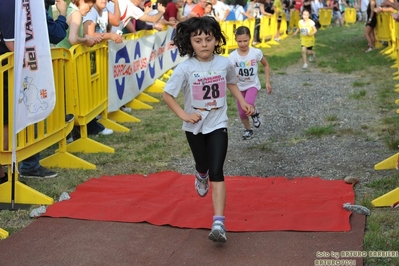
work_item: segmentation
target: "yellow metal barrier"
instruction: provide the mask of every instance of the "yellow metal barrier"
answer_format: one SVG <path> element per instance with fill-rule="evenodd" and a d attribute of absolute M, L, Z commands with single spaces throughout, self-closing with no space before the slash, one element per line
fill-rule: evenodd
<path fill-rule="evenodd" d="M 267 41 L 273 38 L 274 38 L 274 33 L 272 30 L 272 26 L 276 24 L 271 22 L 273 21 L 271 20 L 275 20 L 275 16 L 263 16 L 261 19 L 259 32 L 260 31 L 259 37 L 261 42 L 257 45 L 257 47 L 262 48 L 269 48 L 271 47 Z"/>
<path fill-rule="evenodd" d="M 254 36 L 255 24 L 255 19 L 245 19 L 245 20 L 238 22 L 237 23 L 237 27 L 241 26 L 245 26 L 249 28 L 251 36 L 250 43 L 251 44 L 253 40 Z"/>
<path fill-rule="evenodd" d="M 104 152 L 113 153 L 114 149 L 110 147 L 93 140 L 88 137 L 87 128 L 87 124 L 101 114 L 101 122 L 105 127 L 113 129 L 115 131 L 128 131 L 130 130 L 108 119 L 108 114 L 107 110 L 108 102 L 108 49 L 106 43 L 103 42 L 92 47 L 88 47 L 84 45 L 76 45 L 70 48 L 73 59 L 72 76 L 74 78 L 72 86 L 67 93 L 72 93 L 73 99 L 67 100 L 67 109 L 74 109 L 75 119 L 75 125 L 80 127 L 80 138 L 66 146 L 69 152 L 78 152 L 93 153 Z"/>
<path fill-rule="evenodd" d="M 52 48 L 51 50 L 53 70 L 54 82 L 56 88 L 61 88 L 58 90 L 64 92 L 57 96 L 57 101 L 69 102 L 74 100 L 72 93 L 67 93 L 69 89 L 73 87 L 72 70 L 72 57 L 69 49 L 62 48 Z M 41 165 L 48 167 L 72 168 L 87 169 L 96 169 L 95 165 L 84 160 L 68 152 L 67 151 L 67 145 L 65 136 L 72 131 L 73 124 L 72 122 L 62 134 L 62 138 L 59 142 L 59 147 L 54 154 L 41 160 Z M 62 108 L 66 109 L 66 113 L 74 113 L 74 110 L 63 105 Z M 59 112 L 65 112 L 64 110 L 59 110 Z M 64 121 L 62 117 L 60 121 Z"/>
<path fill-rule="evenodd" d="M 277 30 L 278 21 L 277 20 L 277 16 L 275 13 L 270 19 L 269 26 L 268 31 L 269 29 L 270 39 L 271 40 L 267 41 L 267 44 L 274 45 L 280 45 L 279 42 L 275 41 L 275 37 Z"/>
<path fill-rule="evenodd" d="M 326 29 L 326 28 L 331 26 L 332 16 L 332 9 L 324 8 L 320 8 L 319 11 L 319 22 L 321 26 L 320 29 L 322 30 Z"/>
<path fill-rule="evenodd" d="M 236 27 L 236 21 L 225 21 L 220 23 L 222 32 L 223 32 L 226 38 L 226 43 L 223 54 L 224 56 L 228 56 L 229 54 L 229 50 L 234 49 L 237 47 L 236 40 L 235 42 L 234 34 Z"/>
<path fill-rule="evenodd" d="M 298 28 L 298 23 L 300 19 L 300 15 L 298 10 L 294 9 L 296 10 L 291 10 L 290 13 L 289 30 L 289 34 L 292 34 L 294 31 L 294 29 Z"/>
<path fill-rule="evenodd" d="M 251 35 L 250 43 L 252 43 L 253 37 L 254 37 L 255 19 L 245 19 L 247 20 L 239 21 L 228 21 L 220 22 L 221 29 L 224 34 L 226 38 L 226 44 L 223 53 L 224 56 L 229 56 L 229 51 L 238 48 L 238 46 L 235 40 L 235 31 L 238 27 L 243 26 L 245 26 L 249 28 Z M 167 77 L 170 74 L 167 74 L 166 79 Z"/>
<path fill-rule="evenodd" d="M 284 39 L 288 37 L 287 32 L 287 27 L 286 14 L 284 13 L 282 13 L 282 17 L 279 30 L 280 32 L 280 40 Z"/>
<path fill-rule="evenodd" d="M 356 9 L 354 8 L 347 7 L 345 8 L 344 17 L 344 21 L 346 26 L 352 25 L 356 23 Z"/>
<path fill-rule="evenodd" d="M 383 54 L 389 54 L 393 52 L 394 52 L 394 48 L 393 45 L 392 45 L 395 39 L 393 33 L 394 35 L 394 31 L 393 26 L 394 25 L 391 13 L 385 12 L 381 12 L 377 13 L 377 24 L 375 29 L 376 33 L 376 48 L 378 48 L 382 47 L 381 41 L 382 42 L 386 42 L 388 43 L 388 47 L 387 47 L 380 52 Z"/>
<path fill-rule="evenodd" d="M 41 164 L 47 166 L 66 166 L 57 160 L 73 159 L 78 162 L 79 159 L 67 153 L 65 149 L 66 143 L 66 135 L 71 132 L 74 124 L 65 122 L 65 86 L 69 84 L 65 76 L 65 69 L 71 58 L 69 52 L 60 48 L 51 51 L 53 59 L 53 65 L 55 81 L 56 101 L 53 112 L 44 120 L 25 128 L 16 135 L 16 156 L 17 160 L 16 164 L 21 161 L 57 143 L 59 144 L 59 149 L 56 154 L 45 159 L 41 160 Z M 5 77 L 8 81 L 8 95 L 0 94 L 0 101 L 3 102 L 3 97 L 8 97 L 8 127 L 4 125 L 3 115 L 3 107 L 0 111 L 0 134 L 3 140 L 7 134 L 8 138 L 6 142 L 0 141 L 0 165 L 8 165 L 8 171 L 9 181 L 0 185 L 0 202 L 20 204 L 43 204 L 47 205 L 53 203 L 53 199 L 27 186 L 19 181 L 18 172 L 11 173 L 12 168 L 12 130 L 14 121 L 13 117 L 14 103 L 14 53 L 8 53 L 0 56 L 0 59 L 3 63 L 0 69 L 0 84 L 3 84 Z M 15 182 L 15 186 L 13 191 L 12 176 L 14 174 Z"/>
<path fill-rule="evenodd" d="M 399 49 L 398 51 L 399 43 L 399 23 L 394 21 L 390 13 L 377 13 L 377 22 L 378 30 L 377 28 L 378 41 L 382 40 L 382 38 L 386 38 L 385 40 L 392 43 L 392 45 L 386 49 L 383 53 L 392 55 L 392 58 L 396 59 L 396 62 L 393 67 L 398 69 L 398 72 L 394 73 L 397 75 L 399 72 Z M 395 203 L 399 201 L 399 188 L 397 188 L 377 198 L 372 201 L 372 205 L 376 207 L 388 207 Z M 398 168 L 399 164 L 399 153 L 397 153 L 390 157 L 375 165 L 374 168 L 376 170 L 386 170 Z M 398 84 L 394 86 L 396 87 L 395 91 L 399 93 Z M 399 98 L 394 102 L 399 105 Z M 399 114 L 399 109 L 397 109 L 397 113 Z M 379 22 L 382 24 L 378 26 Z M 394 79 L 398 79 L 396 76 Z"/>

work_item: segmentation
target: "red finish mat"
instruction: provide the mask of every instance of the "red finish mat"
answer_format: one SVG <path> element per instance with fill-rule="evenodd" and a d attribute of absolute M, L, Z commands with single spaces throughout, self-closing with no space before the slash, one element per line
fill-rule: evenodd
<path fill-rule="evenodd" d="M 42 216 L 59 217 L 103 221 L 136 222 L 146 222 L 156 225 L 169 225 L 182 228 L 203 229 L 210 229 L 213 213 L 211 189 L 206 197 L 202 198 L 197 195 L 194 186 L 194 176 L 170 171 L 166 171 L 145 176 L 141 175 L 106 176 L 91 179 L 77 187 L 75 192 L 71 193 L 71 199 L 66 201 L 58 202 L 48 207 L 47 212 Z M 264 178 L 258 177 L 226 176 L 227 200 L 225 213 L 226 219 L 225 225 L 228 231 L 233 232 L 274 231 L 278 230 L 307 231 L 351 231 L 349 217 L 351 213 L 343 209 L 343 204 L 348 202 L 354 204 L 354 194 L 353 187 L 340 180 L 324 180 L 317 177 L 286 178 L 280 177 L 272 177 Z"/>

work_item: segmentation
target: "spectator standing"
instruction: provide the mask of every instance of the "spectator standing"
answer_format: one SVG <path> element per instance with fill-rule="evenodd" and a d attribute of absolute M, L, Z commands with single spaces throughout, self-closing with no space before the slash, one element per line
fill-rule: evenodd
<path fill-rule="evenodd" d="M 276 13 L 277 23 L 277 27 L 275 35 L 274 40 L 278 42 L 280 41 L 280 29 L 282 18 L 282 14 L 283 8 L 281 0 L 274 0 L 272 9 L 273 8 L 275 15 Z"/>
<path fill-rule="evenodd" d="M 161 19 L 161 23 L 167 25 L 174 27 L 176 26 L 176 24 L 183 20 L 182 16 L 180 15 L 179 10 L 183 5 L 183 0 L 172 0 L 166 5 L 165 12 L 163 15 L 163 19 Z"/>
<path fill-rule="evenodd" d="M 217 0 L 211 0 L 212 5 L 215 12 L 218 16 L 220 21 L 222 21 L 222 22 L 226 20 L 230 12 L 229 6 L 224 3 L 224 2 Z"/>
<path fill-rule="evenodd" d="M 360 0 L 360 10 L 362 18 L 362 21 L 366 23 L 367 21 L 367 9 L 369 4 L 369 0 Z"/>
<path fill-rule="evenodd" d="M 115 9 L 116 14 L 113 14 L 107 10 L 106 6 L 107 2 L 106 0 L 96 0 L 96 2 L 91 9 L 83 19 L 83 23 L 84 35 L 87 35 L 95 37 L 98 36 L 104 40 L 112 40 L 116 43 L 120 43 L 123 42 L 123 37 L 119 34 L 110 32 L 110 25 L 109 21 L 113 20 L 113 25 L 119 25 L 120 21 L 119 7 Z M 118 6 L 118 0 L 113 0 L 115 5 Z"/>
<path fill-rule="evenodd" d="M 185 2 L 183 6 L 183 17 L 188 17 L 188 16 L 194 7 L 195 6 L 195 2 L 192 0 L 185 0 Z"/>
<path fill-rule="evenodd" d="M 234 5 L 229 5 L 230 11 L 229 15 L 226 20 L 241 21 L 242 21 L 246 18 L 254 18 L 248 13 L 250 12 L 245 11 L 244 8 L 246 1 L 247 0 L 236 0 Z"/>
<path fill-rule="evenodd" d="M 375 0 L 370 0 L 367 9 L 367 20 L 365 28 L 365 36 L 368 43 L 368 47 L 366 48 L 365 52 L 369 52 L 375 49 L 375 40 L 376 42 L 374 30 L 377 24 L 377 15 L 374 11 L 376 7 L 376 5 Z"/>
<path fill-rule="evenodd" d="M 254 46 L 258 44 L 261 40 L 260 39 L 260 27 L 261 19 L 263 15 L 262 10 L 264 13 L 264 8 L 263 4 L 258 1 L 260 0 L 251 0 L 248 4 L 247 9 L 247 13 L 248 11 L 250 15 L 255 18 L 254 35 L 254 39 L 252 45 Z"/>
<path fill-rule="evenodd" d="M 193 8 L 189 14 L 187 18 L 198 17 L 203 17 L 205 14 L 205 9 L 207 2 L 207 0 L 199 0 L 198 2 Z"/>
<path fill-rule="evenodd" d="M 207 3 L 207 4 L 205 8 L 205 15 L 203 16 L 208 16 L 213 17 L 216 21 L 220 21 L 220 19 L 218 15 L 213 8 L 213 7 L 212 3 L 208 2 Z"/>
<path fill-rule="evenodd" d="M 96 3 L 96 0 L 71 0 L 67 10 L 67 22 L 69 26 L 68 36 L 62 40 L 57 46 L 69 49 L 71 47 L 76 44 L 84 44 L 90 47 L 102 41 L 103 39 L 103 35 L 97 35 L 91 36 L 87 34 L 84 34 L 82 21 L 84 16 L 90 12 L 92 6 Z M 106 128 L 94 118 L 94 119 L 87 123 L 87 131 L 89 135 L 98 135 L 96 134 L 108 135 L 113 134 L 113 130 Z M 69 136 L 67 141 L 70 142 L 77 138 L 78 133 L 72 136 Z"/>
<path fill-rule="evenodd" d="M 265 0 L 264 5 L 264 10 L 265 14 L 263 15 L 266 15 L 270 16 L 274 14 L 273 3 L 273 1 L 269 0 Z"/>
<path fill-rule="evenodd" d="M 116 27 L 112 27 L 111 32 L 121 32 L 129 23 L 133 19 L 140 20 L 144 22 L 157 23 L 162 17 L 165 11 L 165 7 L 161 3 L 157 3 L 157 12 L 146 12 L 142 10 L 139 6 L 144 1 L 140 0 L 118 0 L 119 8 L 121 16 L 120 19 L 120 24 Z M 108 2 L 106 7 L 111 13 L 115 13 L 114 11 L 115 7 L 113 2 Z M 135 30 L 133 26 L 131 30 Z M 149 11 L 152 10 L 148 7 Z"/>
<path fill-rule="evenodd" d="M 329 8 L 333 9 L 332 10 L 333 16 L 333 20 L 335 25 L 343 26 L 344 24 L 344 19 L 341 13 L 341 7 L 340 0 L 331 0 Z"/>

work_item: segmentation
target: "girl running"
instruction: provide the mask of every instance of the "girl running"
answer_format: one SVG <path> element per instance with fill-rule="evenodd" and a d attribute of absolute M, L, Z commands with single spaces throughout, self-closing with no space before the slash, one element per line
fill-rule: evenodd
<path fill-rule="evenodd" d="M 163 99 L 169 107 L 183 122 L 183 128 L 194 158 L 196 171 L 195 178 L 195 188 L 200 197 L 204 197 L 209 189 L 209 179 L 212 186 L 212 197 L 214 213 L 212 228 L 208 238 L 215 242 L 226 242 L 226 230 L 224 224 L 225 218 L 224 213 L 226 198 L 226 189 L 224 178 L 223 167 L 227 151 L 228 142 L 227 127 L 227 112 L 226 89 L 228 89 L 238 101 L 247 116 L 254 114 L 254 107 L 246 103 L 237 86 L 234 68 L 228 59 L 219 55 L 222 51 L 222 47 L 227 42 L 221 31 L 220 25 L 214 18 L 206 16 L 204 17 L 193 17 L 176 25 L 176 33 L 172 40 L 177 47 L 181 56 L 189 55 L 188 59 L 177 66 L 174 70 L 164 89 Z M 184 110 L 175 99 L 182 89 L 184 96 Z"/>
<path fill-rule="evenodd" d="M 301 32 L 300 37 L 301 41 L 302 57 L 304 63 L 303 67 L 304 69 L 308 68 L 307 59 L 307 54 L 309 54 L 309 61 L 313 61 L 315 58 L 315 53 L 312 49 L 315 44 L 315 35 L 317 31 L 314 20 L 309 19 L 310 14 L 308 10 L 304 9 L 302 13 L 302 18 L 298 23 L 298 27 L 294 33 L 295 36 L 299 31 Z"/>
<path fill-rule="evenodd" d="M 259 61 L 263 65 L 265 74 L 265 83 L 268 94 L 272 94 L 272 87 L 270 83 L 270 68 L 268 63 L 261 50 L 249 46 L 251 37 L 251 34 L 249 28 L 245 26 L 239 26 L 235 32 L 235 39 L 239 48 L 231 53 L 229 57 L 235 68 L 236 74 L 238 78 L 238 82 L 237 84 L 246 102 L 254 106 L 258 91 L 262 88 L 260 82 L 258 75 L 258 65 Z M 243 140 L 250 139 L 253 134 L 248 117 L 237 101 L 237 103 L 239 116 L 245 128 L 242 138 Z M 255 109 L 255 114 L 251 116 L 252 118 L 254 127 L 259 128 L 261 123 L 258 110 Z"/>

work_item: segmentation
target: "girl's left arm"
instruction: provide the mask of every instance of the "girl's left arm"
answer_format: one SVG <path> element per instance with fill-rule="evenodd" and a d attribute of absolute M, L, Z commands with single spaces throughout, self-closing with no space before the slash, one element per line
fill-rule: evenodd
<path fill-rule="evenodd" d="M 235 84 L 227 84 L 227 87 L 240 104 L 242 108 L 245 112 L 247 116 L 253 115 L 254 113 L 254 107 L 246 102 L 239 89 L 237 85 Z"/>
<path fill-rule="evenodd" d="M 264 67 L 265 77 L 266 78 L 265 81 L 266 89 L 269 95 L 270 94 L 272 93 L 272 87 L 270 83 L 270 68 L 268 62 L 265 57 L 262 57 L 261 61 L 260 61 Z"/>
<path fill-rule="evenodd" d="M 313 28 L 312 33 L 311 35 L 315 35 L 317 31 L 317 29 L 315 25 L 313 25 L 312 30 Z"/>

